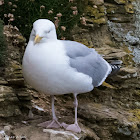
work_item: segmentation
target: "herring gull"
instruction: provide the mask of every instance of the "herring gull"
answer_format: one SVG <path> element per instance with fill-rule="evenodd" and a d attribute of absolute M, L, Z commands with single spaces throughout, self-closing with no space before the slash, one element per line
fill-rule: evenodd
<path fill-rule="evenodd" d="M 38 91 L 47 94 L 51 96 L 52 112 L 52 120 L 40 124 L 39 126 L 43 126 L 47 128 L 58 128 L 63 126 L 67 130 L 77 132 L 81 132 L 81 129 L 78 124 L 77 119 L 77 108 L 78 104 L 77 97 L 78 94 L 88 92 L 99 86 L 104 82 L 107 77 L 114 69 L 119 69 L 114 67 L 112 68 L 110 64 L 99 55 L 93 48 L 89 48 L 82 44 L 74 41 L 64 40 L 58 40 L 57 38 L 55 26 L 53 22 L 47 19 L 39 19 L 33 23 L 33 28 L 30 35 L 29 41 L 24 54 L 22 67 L 23 71 L 23 75 L 28 84 Z M 68 93 L 73 93 L 74 97 L 75 119 L 74 124 L 68 125 L 59 122 L 55 114 L 54 103 L 54 95 L 70 94 Z"/>

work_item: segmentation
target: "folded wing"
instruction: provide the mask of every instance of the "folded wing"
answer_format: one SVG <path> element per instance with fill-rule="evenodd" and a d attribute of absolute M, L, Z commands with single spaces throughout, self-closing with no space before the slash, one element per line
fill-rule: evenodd
<path fill-rule="evenodd" d="M 61 42 L 63 43 L 65 47 L 66 53 L 67 54 L 69 58 L 70 64 L 71 67 L 76 69 L 77 71 L 85 74 L 91 77 L 93 81 L 92 82 L 94 87 L 100 86 L 104 81 L 108 75 L 109 75 L 111 71 L 111 67 L 108 63 L 108 62 L 103 59 L 93 48 L 89 48 L 82 44 L 74 41 L 65 41 L 65 40 Z"/>

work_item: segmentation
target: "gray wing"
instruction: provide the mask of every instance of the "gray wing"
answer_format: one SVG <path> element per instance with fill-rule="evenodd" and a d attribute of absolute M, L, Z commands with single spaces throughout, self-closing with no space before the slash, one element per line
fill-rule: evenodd
<path fill-rule="evenodd" d="M 70 61 L 70 66 L 74 68 L 79 72 L 81 72 L 92 77 L 93 82 L 92 82 L 94 87 L 96 87 L 102 84 L 102 83 L 106 78 L 111 71 L 111 68 L 109 64 L 92 48 L 89 48 L 82 44 L 74 41 L 62 40 L 64 41 L 62 41 L 65 47 L 65 49 Z"/>

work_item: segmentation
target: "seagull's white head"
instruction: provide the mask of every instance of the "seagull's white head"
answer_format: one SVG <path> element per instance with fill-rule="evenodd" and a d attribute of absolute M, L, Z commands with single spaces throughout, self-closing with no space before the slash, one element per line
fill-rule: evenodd
<path fill-rule="evenodd" d="M 53 22 L 49 20 L 45 19 L 38 19 L 40 20 L 36 20 L 33 24 L 33 28 L 30 36 L 30 40 L 34 41 L 35 44 L 41 42 L 43 42 L 49 40 L 55 40 L 57 39 L 55 26 Z"/>

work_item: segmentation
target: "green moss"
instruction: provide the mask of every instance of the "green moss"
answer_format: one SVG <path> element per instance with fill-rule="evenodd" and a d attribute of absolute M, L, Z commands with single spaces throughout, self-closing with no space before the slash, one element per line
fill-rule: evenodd
<path fill-rule="evenodd" d="M 99 11 L 100 10 L 104 10 L 100 8 L 101 9 L 96 8 L 92 8 L 94 7 L 88 5 L 85 10 L 85 14 L 86 13 L 90 16 L 96 18 L 94 19 L 98 19 L 104 16 L 105 14 Z"/>
<path fill-rule="evenodd" d="M 126 4 L 125 7 L 126 12 L 130 14 L 133 14 L 134 12 L 134 8 L 132 4 Z"/>
<path fill-rule="evenodd" d="M 123 47 L 124 51 L 130 54 L 133 52 L 131 51 L 130 51 L 128 47 L 124 45 Z"/>
<path fill-rule="evenodd" d="M 134 65 L 134 60 L 133 59 L 134 55 L 133 57 L 132 53 L 127 46 L 123 46 L 124 51 L 128 54 L 126 55 L 122 58 L 123 63 L 127 66 L 130 65 Z"/>
<path fill-rule="evenodd" d="M 3 60 L 5 60 L 6 52 L 6 46 L 5 39 L 3 33 L 3 22 L 4 21 L 0 20 L 0 66 L 3 66 L 5 61 Z"/>
<path fill-rule="evenodd" d="M 140 122 L 140 109 L 132 109 L 134 110 L 129 110 L 129 114 L 130 112 L 131 114 L 128 118 L 128 119 L 132 125 L 131 124 L 133 131 L 135 130 L 136 132 L 138 129 L 138 125 Z"/>
<path fill-rule="evenodd" d="M 78 39 L 74 40 L 85 45 L 89 47 L 90 47 L 87 39 Z"/>
<path fill-rule="evenodd" d="M 110 8 L 106 8 L 108 9 L 106 10 L 108 14 L 116 13 L 114 12 L 119 8 L 115 7 L 108 7 Z"/>
<path fill-rule="evenodd" d="M 107 22 L 105 18 L 103 17 L 99 19 L 94 19 L 93 22 L 97 24 L 105 24 Z"/>
<path fill-rule="evenodd" d="M 128 0 L 131 2 L 137 1 L 135 0 Z"/>
<path fill-rule="evenodd" d="M 13 63 L 12 66 L 13 69 L 16 70 L 21 70 L 21 69 L 20 65 Z"/>
<path fill-rule="evenodd" d="M 135 90 L 135 94 L 139 96 L 140 96 L 140 90 Z"/>
<path fill-rule="evenodd" d="M 105 11 L 105 7 L 103 6 L 98 6 L 99 12 L 104 13 Z"/>
<path fill-rule="evenodd" d="M 130 118 L 131 121 L 136 122 L 140 122 L 140 109 L 133 109 L 135 110 L 130 110 L 130 113 L 134 113 L 133 114 L 135 117 Z"/>
<path fill-rule="evenodd" d="M 114 0 L 119 4 L 125 4 L 126 2 L 126 0 Z"/>
<path fill-rule="evenodd" d="M 116 48 L 117 46 L 117 44 L 115 42 L 111 41 L 107 42 L 106 45 L 110 46 L 112 48 Z"/>

